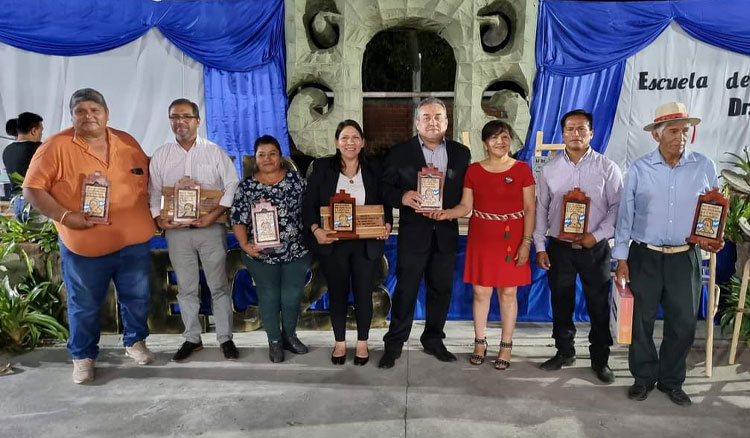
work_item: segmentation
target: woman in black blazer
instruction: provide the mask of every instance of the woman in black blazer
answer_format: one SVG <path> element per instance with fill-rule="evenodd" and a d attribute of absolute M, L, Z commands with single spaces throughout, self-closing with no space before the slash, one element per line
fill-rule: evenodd
<path fill-rule="evenodd" d="M 365 160 L 363 129 L 355 120 L 345 120 L 338 125 L 335 134 L 337 150 L 334 156 L 315 159 L 309 179 L 303 206 L 303 221 L 310 247 L 319 260 L 321 269 L 327 280 L 330 306 L 330 316 L 336 342 L 331 359 L 334 364 L 341 365 L 345 363 L 346 357 L 345 331 L 350 283 L 354 294 L 354 303 L 358 337 L 354 361 L 354 365 L 364 365 L 369 359 L 367 343 L 373 311 L 372 296 L 380 262 L 384 252 L 385 240 L 390 233 L 392 224 L 392 211 L 385 208 L 386 233 L 377 239 L 337 240 L 322 228 L 320 217 L 320 207 L 328 205 L 331 197 L 342 189 L 355 198 L 357 205 L 370 204 L 383 204 L 379 193 L 380 165 Z"/>

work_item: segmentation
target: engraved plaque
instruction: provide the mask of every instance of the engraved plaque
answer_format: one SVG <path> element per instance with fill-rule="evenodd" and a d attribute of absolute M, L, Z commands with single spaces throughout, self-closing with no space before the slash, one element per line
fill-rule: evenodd
<path fill-rule="evenodd" d="M 95 223 L 104 224 L 108 224 L 110 193 L 111 183 L 107 178 L 98 171 L 97 171 L 86 177 L 83 182 L 82 193 L 81 212 L 86 215 L 89 221 Z"/>
<path fill-rule="evenodd" d="M 342 239 L 353 238 L 357 238 L 356 229 L 356 206 L 355 199 L 348 194 L 345 190 L 340 190 L 338 193 L 332 196 L 329 202 L 329 206 L 331 215 L 329 221 L 331 230 L 336 232 L 335 237 Z"/>
<path fill-rule="evenodd" d="M 185 223 L 192 222 L 199 218 L 200 208 L 200 184 L 186 176 L 177 181 L 174 187 L 174 217 L 173 222 L 178 223 Z"/>
<path fill-rule="evenodd" d="M 383 235 L 386 229 L 385 225 L 384 210 L 383 205 L 356 205 L 356 238 L 362 239 L 377 238 Z M 329 206 L 320 206 L 321 222 L 325 231 L 331 231 L 330 210 Z"/>
<path fill-rule="evenodd" d="M 418 178 L 417 191 L 422 198 L 422 202 L 418 212 L 424 212 L 443 209 L 443 184 L 444 180 L 443 175 L 434 165 L 428 163 L 428 166 L 422 169 L 418 174 Z"/>
<path fill-rule="evenodd" d="M 570 240 L 578 238 L 587 232 L 588 227 L 590 198 L 577 187 L 563 196 L 561 215 L 560 233 L 558 237 L 564 240 Z"/>
<path fill-rule="evenodd" d="M 253 230 L 253 241 L 256 246 L 260 248 L 266 248 L 277 247 L 281 245 L 279 229 L 278 214 L 277 208 L 265 200 L 263 200 L 252 206 L 251 211 Z"/>
<path fill-rule="evenodd" d="M 698 198 L 691 234 L 686 240 L 689 243 L 699 244 L 704 243 L 715 245 L 720 245 L 723 240 L 723 232 L 729 208 L 729 202 L 722 194 L 718 188 L 713 188 Z"/>

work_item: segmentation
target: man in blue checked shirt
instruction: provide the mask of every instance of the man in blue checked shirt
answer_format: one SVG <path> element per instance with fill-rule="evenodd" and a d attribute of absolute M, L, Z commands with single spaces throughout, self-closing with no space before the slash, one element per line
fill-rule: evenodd
<path fill-rule="evenodd" d="M 614 258 L 618 259 L 616 282 L 629 282 L 634 296 L 633 333 L 629 353 L 629 367 L 635 381 L 628 391 L 628 397 L 633 400 L 645 400 L 654 386 L 668 395 L 671 401 L 682 406 L 691 405 L 690 397 L 681 389 L 686 375 L 686 359 L 694 339 L 701 286 L 701 250 L 718 252 L 724 246 L 706 244 L 701 247 L 685 243 L 690 234 L 698 196 L 719 185 L 714 161 L 703 155 L 685 148 L 691 129 L 701 121 L 697 118 L 690 117 L 684 104 L 679 102 L 670 102 L 657 107 L 654 121 L 644 127 L 658 143 L 658 148 L 636 160 L 628 172 L 616 222 Z M 653 330 L 659 304 L 663 307 L 663 340 L 658 354 L 653 339 Z"/>

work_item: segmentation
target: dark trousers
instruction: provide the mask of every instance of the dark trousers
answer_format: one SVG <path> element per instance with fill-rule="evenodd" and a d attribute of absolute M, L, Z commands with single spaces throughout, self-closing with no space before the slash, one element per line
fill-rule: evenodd
<path fill-rule="evenodd" d="M 591 361 L 592 367 L 599 368 L 607 364 L 612 342 L 609 326 L 609 318 L 610 262 L 611 252 L 607 241 L 601 241 L 591 248 L 574 249 L 570 243 L 550 238 L 547 250 L 550 260 L 550 268 L 548 272 L 548 281 L 551 292 L 551 300 L 553 316 L 553 335 L 558 352 L 565 356 L 575 355 L 574 342 L 576 331 L 573 321 L 576 293 L 576 277 L 580 276 L 591 324 L 589 336 Z"/>
<path fill-rule="evenodd" d="M 396 274 L 397 282 L 392 298 L 391 323 L 388 331 L 384 337 L 385 350 L 400 350 L 409 336 L 413 321 L 416 302 L 421 281 L 424 275 L 426 287 L 426 318 L 425 329 L 421 337 L 422 343 L 428 345 L 442 341 L 444 327 L 450 303 L 456 252 L 441 252 L 438 246 L 434 232 L 428 249 L 422 252 L 416 252 L 402 244 L 398 246 Z"/>
<path fill-rule="evenodd" d="M 373 311 L 372 294 L 375 287 L 376 276 L 381 259 L 371 260 L 367 258 L 366 249 L 366 240 L 345 240 L 333 243 L 332 254 L 319 256 L 321 269 L 326 278 L 328 289 L 330 308 L 330 317 L 336 342 L 345 342 L 346 323 L 348 310 L 348 299 L 350 288 L 353 292 L 355 313 L 357 324 L 358 340 L 368 340 Z"/>
<path fill-rule="evenodd" d="M 681 388 L 686 376 L 686 359 L 694 339 L 701 286 L 700 260 L 700 250 L 696 246 L 685 252 L 673 254 L 664 254 L 648 249 L 644 245 L 634 242 L 630 246 L 628 261 L 630 276 L 630 285 L 634 298 L 633 330 L 632 341 L 629 350 L 629 367 L 636 383 L 650 386 L 658 382 L 667 389 Z M 663 308 L 663 339 L 658 355 L 653 339 L 653 331 L 659 305 Z"/>

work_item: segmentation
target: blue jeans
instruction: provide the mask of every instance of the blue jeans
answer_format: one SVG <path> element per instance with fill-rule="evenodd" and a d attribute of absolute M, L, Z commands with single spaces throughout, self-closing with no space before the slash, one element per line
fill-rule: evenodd
<path fill-rule="evenodd" d="M 96 358 L 99 351 L 101 309 L 109 287 L 110 281 L 114 281 L 118 301 L 120 305 L 123 330 L 123 344 L 127 347 L 145 339 L 149 333 L 147 322 L 150 304 L 150 248 L 148 242 L 128 246 L 108 255 L 93 257 L 80 256 L 71 251 L 60 241 L 63 280 L 67 291 L 68 316 L 70 335 L 67 345 L 69 351 L 74 359 Z"/>

